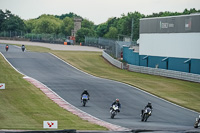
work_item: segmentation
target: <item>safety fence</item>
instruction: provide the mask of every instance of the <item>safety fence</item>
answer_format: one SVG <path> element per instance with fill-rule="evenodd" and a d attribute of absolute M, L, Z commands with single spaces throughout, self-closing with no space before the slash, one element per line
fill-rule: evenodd
<path fill-rule="evenodd" d="M 25 40 L 34 41 L 41 42 L 52 43 L 56 43 L 63 44 L 66 38 L 66 36 L 62 34 L 40 34 L 30 33 L 22 31 L 1 31 L 0 34 L 0 38 L 4 39 L 15 40 Z"/>
<path fill-rule="evenodd" d="M 117 67 L 121 69 L 126 69 L 130 71 L 142 73 L 148 74 L 161 76 L 166 77 L 178 79 L 189 81 L 196 82 L 200 83 L 200 75 L 196 74 L 189 73 L 176 71 L 170 70 L 161 69 L 157 68 L 152 68 L 148 67 L 138 66 L 134 65 L 126 64 L 126 66 L 121 62 L 113 58 L 104 51 L 103 52 L 102 56 L 112 64 Z"/>
<path fill-rule="evenodd" d="M 121 58 L 121 54 L 123 50 L 123 45 L 130 46 L 131 44 L 131 42 L 127 42 L 115 40 L 103 38 L 99 37 L 100 38 L 91 37 L 87 37 L 86 35 L 85 40 L 85 41 L 84 45 L 87 46 L 92 46 L 97 47 L 103 49 L 105 49 L 105 52 L 112 56 L 116 58 Z"/>

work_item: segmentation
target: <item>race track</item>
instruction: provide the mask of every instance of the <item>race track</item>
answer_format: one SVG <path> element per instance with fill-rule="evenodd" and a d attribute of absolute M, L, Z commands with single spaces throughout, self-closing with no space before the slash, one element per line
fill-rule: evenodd
<path fill-rule="evenodd" d="M 27 52 L 23 52 L 18 48 L 14 46 L 10 46 L 9 52 L 5 52 L 5 45 L 0 44 L 0 51 L 6 58 L 18 71 L 41 82 L 50 88 L 61 97 L 68 102 L 78 108 L 104 121 L 124 127 L 132 129 L 163 130 L 178 131 L 188 131 L 193 129 L 193 125 L 196 117 L 198 116 L 197 112 L 194 112 L 175 105 L 151 95 L 138 89 L 125 84 L 105 79 L 98 78 L 84 73 L 74 68 L 52 55 L 48 53 Z M 152 115 L 147 122 L 140 122 L 140 112 L 144 107 L 148 101 L 151 101 L 153 106 L 153 111 Z M 115 98 L 119 98 L 122 105 L 121 111 L 114 119 L 110 119 L 109 107 Z M 81 107 L 80 96 L 84 89 L 88 90 L 91 96 L 90 100 L 85 107 Z"/>

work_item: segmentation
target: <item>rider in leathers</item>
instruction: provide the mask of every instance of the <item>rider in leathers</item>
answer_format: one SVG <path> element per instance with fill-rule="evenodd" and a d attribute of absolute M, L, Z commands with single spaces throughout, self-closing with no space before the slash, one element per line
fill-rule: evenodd
<path fill-rule="evenodd" d="M 82 97 L 84 94 L 88 96 L 88 101 L 90 96 L 87 90 L 85 88 L 81 95 L 81 100 L 82 102 Z"/>
<path fill-rule="evenodd" d="M 109 108 L 112 109 L 112 106 L 115 105 L 117 105 L 120 109 L 121 107 L 121 103 L 120 105 L 119 99 L 117 99 L 112 103 L 111 107 Z M 119 108 L 118 111 L 119 112 L 120 112 Z"/>
<path fill-rule="evenodd" d="M 143 113 L 146 108 L 150 108 L 152 111 L 153 108 L 150 101 L 149 103 L 148 101 L 148 103 L 142 111 L 141 109 L 141 115 L 143 115 Z"/>

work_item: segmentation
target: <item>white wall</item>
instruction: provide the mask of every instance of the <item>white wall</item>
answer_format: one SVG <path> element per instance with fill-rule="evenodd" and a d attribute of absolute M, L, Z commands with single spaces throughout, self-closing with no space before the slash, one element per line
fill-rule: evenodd
<path fill-rule="evenodd" d="M 139 53 L 141 55 L 162 56 L 169 57 L 190 58 L 193 58 L 200 59 L 200 33 L 172 33 L 168 34 L 164 33 L 159 33 L 154 34 L 140 34 L 140 38 Z"/>

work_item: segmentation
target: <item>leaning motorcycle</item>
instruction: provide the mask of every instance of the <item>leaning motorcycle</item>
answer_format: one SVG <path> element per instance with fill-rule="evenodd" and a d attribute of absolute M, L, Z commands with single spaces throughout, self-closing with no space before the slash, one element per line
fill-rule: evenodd
<path fill-rule="evenodd" d="M 152 110 L 150 108 L 146 108 L 143 112 L 143 114 L 141 116 L 141 121 L 145 121 L 146 122 L 149 117 L 150 115 L 151 117 Z"/>
<path fill-rule="evenodd" d="M 111 116 L 112 120 L 115 116 L 116 115 L 117 115 L 118 110 L 119 112 L 119 107 L 117 105 L 114 105 L 111 107 L 110 114 L 111 112 Z"/>
<path fill-rule="evenodd" d="M 88 100 L 88 97 L 85 93 L 82 97 L 82 105 L 85 106 Z"/>
<path fill-rule="evenodd" d="M 200 125 L 200 114 L 198 119 L 197 117 L 196 120 L 196 121 L 194 125 L 194 128 L 198 128 Z"/>

